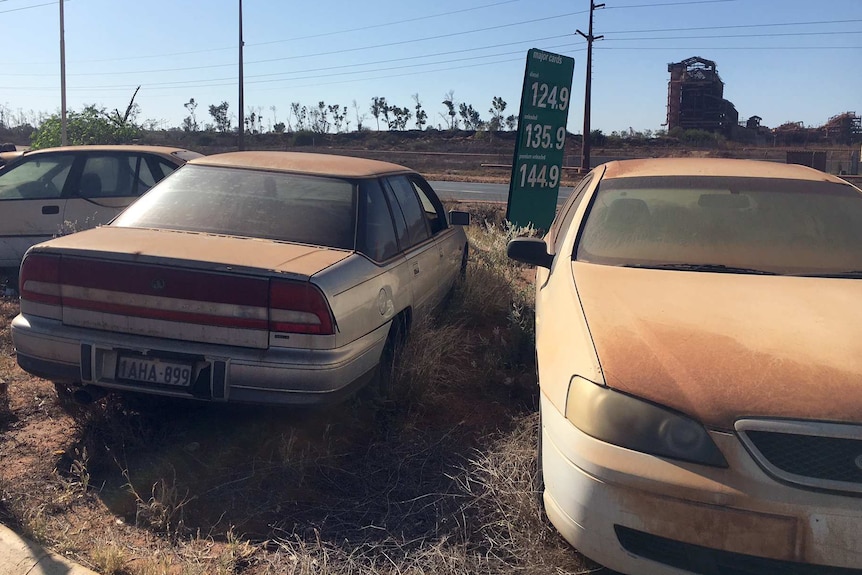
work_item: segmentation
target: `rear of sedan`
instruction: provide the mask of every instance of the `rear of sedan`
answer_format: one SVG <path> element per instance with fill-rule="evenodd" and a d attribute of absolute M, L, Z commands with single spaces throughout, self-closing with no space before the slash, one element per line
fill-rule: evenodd
<path fill-rule="evenodd" d="M 243 153 L 209 157 L 190 163 L 151 191 L 110 225 L 38 245 L 28 252 L 21 270 L 21 313 L 12 323 L 19 364 L 27 371 L 85 392 L 115 389 L 205 400 L 274 404 L 319 404 L 339 399 L 370 380 L 378 365 L 394 317 L 412 305 L 411 278 L 401 255 L 378 264 L 356 249 L 358 204 L 381 174 L 409 172 L 404 168 L 380 162 L 302 154 Z"/>
<path fill-rule="evenodd" d="M 596 169 L 563 207 L 545 242 L 518 241 L 509 251 L 540 267 L 537 279 L 537 349 L 541 399 L 544 500 L 548 516 L 561 534 L 584 554 L 610 568 L 631 575 L 861 574 L 862 562 L 862 393 L 862 280 L 862 193 L 845 182 L 806 168 L 730 160 L 706 161 L 657 160 L 613 163 Z"/>

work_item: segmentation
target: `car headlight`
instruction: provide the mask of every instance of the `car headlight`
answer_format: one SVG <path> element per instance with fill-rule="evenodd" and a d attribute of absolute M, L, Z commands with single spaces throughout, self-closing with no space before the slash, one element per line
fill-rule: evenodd
<path fill-rule="evenodd" d="M 713 466 L 727 467 L 727 462 L 705 429 L 700 423 L 674 411 L 594 383 L 575 375 L 570 382 L 566 406 L 566 418 L 583 432 L 602 441 L 640 452 Z"/>

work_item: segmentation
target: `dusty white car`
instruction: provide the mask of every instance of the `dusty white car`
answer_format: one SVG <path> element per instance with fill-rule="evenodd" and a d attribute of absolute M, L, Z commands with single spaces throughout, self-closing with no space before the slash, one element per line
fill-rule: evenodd
<path fill-rule="evenodd" d="M 507 247 L 511 258 L 537 265 L 536 334 L 541 412 L 541 463 L 546 513 L 563 536 L 588 557 L 628 575 L 806 574 L 847 575 L 862 572 L 862 192 L 841 179 L 805 167 L 743 160 L 658 159 L 614 162 L 595 168 L 572 194 L 545 237 L 515 239 Z"/>
<path fill-rule="evenodd" d="M 13 156 L 0 172 L 0 267 L 17 269 L 25 252 L 30 246 L 57 236 L 107 223 L 148 189 L 189 160 L 202 154 L 178 148 L 151 146 L 112 145 L 108 146 L 75 146 L 9 153 Z"/>
<path fill-rule="evenodd" d="M 279 152 L 235 152 L 194 159 L 151 190 L 110 225 L 53 240 L 33 247 L 24 258 L 20 274 L 21 312 L 11 324 L 18 362 L 23 369 L 69 387 L 82 400 L 116 389 L 204 400 L 273 404 L 313 404 L 340 398 L 373 379 L 379 365 L 413 322 L 443 300 L 467 264 L 467 240 L 462 225 L 470 222 L 467 213 L 450 211 L 451 221 L 433 190 L 420 175 L 404 167 L 385 162 L 329 155 Z"/>

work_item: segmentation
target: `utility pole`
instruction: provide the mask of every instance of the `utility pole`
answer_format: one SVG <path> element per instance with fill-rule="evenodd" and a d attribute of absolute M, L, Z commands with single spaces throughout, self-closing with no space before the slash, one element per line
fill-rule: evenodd
<path fill-rule="evenodd" d="M 592 0 L 590 0 L 590 10 L 588 35 L 579 30 L 576 32 L 587 40 L 587 57 L 585 87 L 583 139 L 581 163 L 581 172 L 587 172 L 590 168 L 590 132 L 591 92 L 592 52 L 592 45 L 595 40 L 602 39 L 604 35 L 594 36 L 593 32 L 594 10 L 605 7 L 604 3 L 597 4 Z"/>
<path fill-rule="evenodd" d="M 238 148 L 240 151 L 244 150 L 244 93 L 243 86 L 244 82 L 243 75 L 243 43 L 242 8 L 242 0 L 239 0 L 239 79 L 238 83 L 239 87 L 238 100 L 239 114 L 238 131 Z"/>
<path fill-rule="evenodd" d="M 61 146 L 67 146 L 67 114 L 66 91 L 65 64 L 65 51 L 64 28 L 64 0 L 59 0 L 60 38 L 60 72 L 61 76 L 60 80 L 61 84 Z"/>

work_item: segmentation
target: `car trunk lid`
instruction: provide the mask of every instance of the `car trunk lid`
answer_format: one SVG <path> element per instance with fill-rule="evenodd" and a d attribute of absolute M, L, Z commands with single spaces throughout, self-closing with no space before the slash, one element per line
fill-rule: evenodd
<path fill-rule="evenodd" d="M 56 239 L 35 249 L 33 254 L 59 254 L 59 282 L 62 305 L 61 318 L 66 325 L 155 337 L 265 349 L 269 346 L 272 312 L 272 285 L 307 285 L 313 274 L 349 256 L 349 251 L 294 244 L 192 233 L 107 227 Z"/>

